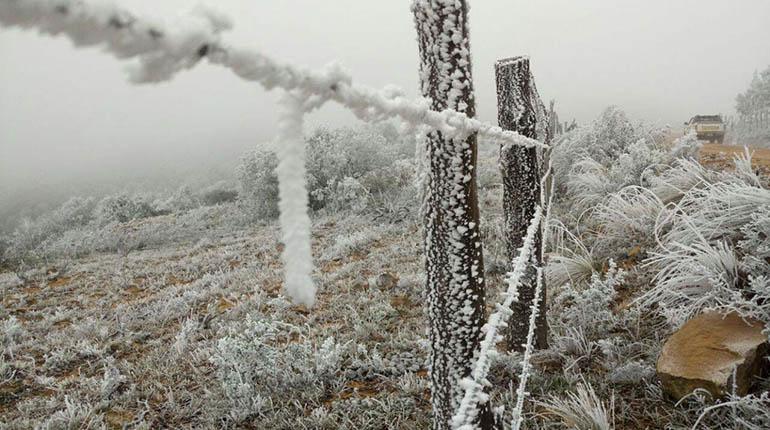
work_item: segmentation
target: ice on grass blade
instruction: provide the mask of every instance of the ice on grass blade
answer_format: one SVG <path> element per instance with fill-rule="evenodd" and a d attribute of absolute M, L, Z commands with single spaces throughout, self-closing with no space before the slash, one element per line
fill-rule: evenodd
<path fill-rule="evenodd" d="M 536 403 L 545 408 L 548 412 L 557 416 L 570 428 L 581 430 L 614 430 L 614 395 L 608 409 L 601 400 L 590 383 L 585 382 L 578 384 L 576 392 L 569 392 L 565 398 L 550 396 L 543 402 Z"/>

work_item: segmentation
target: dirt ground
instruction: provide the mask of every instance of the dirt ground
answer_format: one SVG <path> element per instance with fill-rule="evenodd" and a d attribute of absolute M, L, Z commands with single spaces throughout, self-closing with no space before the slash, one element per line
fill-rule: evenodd
<path fill-rule="evenodd" d="M 704 144 L 701 150 L 700 156 L 700 160 L 702 164 L 712 167 L 716 167 L 729 168 L 733 165 L 732 161 L 736 157 L 744 154 L 746 147 L 734 145 L 714 144 Z M 752 154 L 752 164 L 761 174 L 766 175 L 770 174 L 770 149 L 766 148 L 758 148 L 748 147 L 748 151 Z"/>

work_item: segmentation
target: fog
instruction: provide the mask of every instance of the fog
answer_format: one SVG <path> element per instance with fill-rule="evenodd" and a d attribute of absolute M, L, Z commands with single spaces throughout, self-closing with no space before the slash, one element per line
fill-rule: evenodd
<path fill-rule="evenodd" d="M 16 30 L 0 29 L 0 217 L 10 215 L 7 209 L 26 196 L 28 206 L 44 197 L 81 192 L 103 192 L 126 186 L 132 189 L 226 177 L 233 171 L 240 153 L 271 138 L 275 130 L 275 93 L 268 93 L 255 84 L 242 81 L 229 72 L 204 64 L 175 78 L 172 82 L 147 87 L 128 84 L 123 64 L 93 49 L 75 50 L 68 41 Z M 697 0 L 628 2 L 589 0 L 573 1 L 475 0 L 470 14 L 472 55 L 479 116 L 486 121 L 496 121 L 493 64 L 497 58 L 529 54 L 539 89 L 544 99 L 555 99 L 562 119 L 590 120 L 609 104 L 620 105 L 631 117 L 659 124 L 677 125 L 695 113 L 731 113 L 735 95 L 746 87 L 754 71 L 770 65 L 770 1 L 754 0 L 735 2 Z M 357 82 L 379 87 L 392 82 L 417 97 L 417 50 L 408 1 L 339 0 L 322 2 L 307 0 L 262 1 L 222 0 L 208 3 L 232 16 L 236 26 L 225 39 L 258 48 L 280 59 L 317 68 L 335 59 L 351 72 Z M 121 0 L 122 5 L 150 15 L 165 16 L 191 8 L 198 0 Z M 355 122 L 353 117 L 337 107 L 328 106 L 310 118 L 309 128 L 321 124 L 342 125 Z"/>

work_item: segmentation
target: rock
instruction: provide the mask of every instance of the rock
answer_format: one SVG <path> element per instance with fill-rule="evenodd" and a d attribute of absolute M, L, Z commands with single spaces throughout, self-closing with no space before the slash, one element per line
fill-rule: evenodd
<path fill-rule="evenodd" d="M 768 364 L 766 356 L 770 350 L 767 336 L 762 333 L 764 326 L 759 320 L 744 320 L 734 312 L 724 315 L 714 312 L 707 312 L 692 319 L 686 323 L 667 340 L 663 347 L 657 363 L 657 373 L 662 383 L 664 391 L 676 399 L 680 399 L 698 388 L 707 390 L 715 397 L 721 397 L 732 392 L 734 370 L 737 366 L 735 382 L 737 394 L 744 395 L 748 392 L 753 378 L 759 375 Z"/>

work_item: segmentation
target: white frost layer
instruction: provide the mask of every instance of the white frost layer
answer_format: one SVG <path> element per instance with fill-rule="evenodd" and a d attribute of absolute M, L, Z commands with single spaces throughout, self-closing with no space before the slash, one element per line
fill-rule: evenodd
<path fill-rule="evenodd" d="M 304 115 L 303 100 L 294 94 L 286 93 L 281 99 L 280 103 L 277 144 L 275 149 L 278 160 L 276 171 L 279 183 L 279 218 L 284 246 L 282 253 L 282 259 L 284 266 L 284 288 L 295 304 L 303 304 L 309 307 L 315 304 L 316 288 L 311 277 L 313 262 L 311 250 L 311 224 L 308 212 L 308 197 L 305 172 L 306 166 L 306 154 L 303 133 L 303 119 Z"/>
<path fill-rule="evenodd" d="M 107 52 L 121 59 L 138 57 L 140 65 L 130 74 L 133 82 L 158 82 L 170 79 L 178 72 L 192 67 L 205 57 L 212 63 L 227 67 L 244 79 L 258 82 L 268 89 L 279 87 L 288 90 L 300 90 L 304 93 L 334 100 L 347 107 L 361 120 L 373 122 L 397 117 L 411 125 L 426 125 L 441 132 L 448 138 L 463 138 L 475 132 L 495 143 L 506 143 L 530 147 L 546 147 L 540 142 L 469 117 L 450 108 L 441 112 L 432 111 L 428 99 L 410 100 L 403 96 L 403 92 L 391 86 L 378 90 L 352 83 L 352 78 L 335 66 L 317 72 L 278 62 L 258 51 L 228 46 L 220 41 L 220 32 L 231 27 L 228 19 L 205 9 L 198 9 L 192 14 L 169 22 L 139 17 L 107 0 L 0 0 L 0 24 L 11 27 L 33 28 L 44 34 L 66 36 L 78 46 L 101 46 Z"/>
<path fill-rule="evenodd" d="M 508 287 L 503 294 L 504 301 L 496 305 L 496 310 L 489 318 L 483 329 L 485 335 L 480 345 L 478 357 L 469 377 L 462 380 L 461 384 L 464 391 L 464 395 L 459 407 L 452 419 L 452 427 L 458 430 L 476 430 L 476 418 L 479 412 L 478 405 L 487 401 L 488 397 L 484 392 L 484 387 L 489 384 L 487 377 L 491 362 L 492 355 L 496 352 L 496 344 L 502 340 L 502 335 L 498 334 L 499 329 L 505 327 L 512 314 L 511 305 L 518 300 L 518 288 L 529 264 L 532 260 L 536 233 L 540 228 L 543 213 L 541 207 L 537 206 L 518 254 L 514 262 L 513 270 L 507 274 L 506 283 Z M 532 342 L 532 336 L 528 336 L 528 343 L 527 350 Z M 533 322 L 530 320 L 530 332 L 533 332 Z M 536 311 L 532 311 L 533 316 Z"/>

